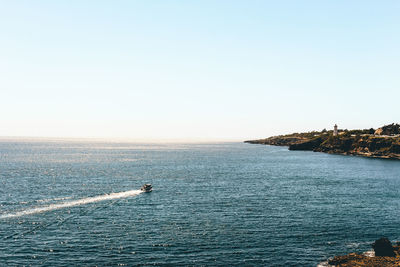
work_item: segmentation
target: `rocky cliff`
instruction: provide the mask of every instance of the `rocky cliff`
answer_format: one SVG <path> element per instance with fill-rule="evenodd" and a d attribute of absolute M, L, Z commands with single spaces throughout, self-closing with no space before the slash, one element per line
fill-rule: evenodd
<path fill-rule="evenodd" d="M 377 130 L 372 129 L 358 130 L 340 130 L 338 135 L 334 136 L 332 131 L 323 131 L 319 132 L 315 131 L 306 133 L 296 133 L 288 135 L 284 135 L 271 137 L 265 139 L 246 141 L 244 142 L 255 144 L 261 144 L 281 146 L 288 146 L 290 150 L 305 150 L 337 154 L 354 155 L 370 157 L 400 159 L 400 125 L 396 124 L 391 124 L 380 128 Z"/>

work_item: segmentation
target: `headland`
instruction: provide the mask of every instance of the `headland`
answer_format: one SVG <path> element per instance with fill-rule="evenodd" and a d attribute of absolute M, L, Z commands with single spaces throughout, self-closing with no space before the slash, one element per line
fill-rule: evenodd
<path fill-rule="evenodd" d="M 302 133 L 295 133 L 284 135 L 274 136 L 263 139 L 245 141 L 245 143 L 270 145 L 279 146 L 288 146 L 290 150 L 301 150 L 337 154 L 352 155 L 377 158 L 400 159 L 400 125 L 394 123 L 375 129 L 371 128 L 369 129 L 357 130 L 337 129 L 336 124 L 333 130 L 314 131 Z"/>

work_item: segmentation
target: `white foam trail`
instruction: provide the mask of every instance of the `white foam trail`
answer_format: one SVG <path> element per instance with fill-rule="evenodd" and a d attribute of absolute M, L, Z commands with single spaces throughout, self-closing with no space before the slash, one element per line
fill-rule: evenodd
<path fill-rule="evenodd" d="M 41 203 L 46 202 L 54 201 L 65 200 L 70 199 L 73 197 L 60 197 L 60 198 L 44 199 L 40 200 L 36 200 L 36 202 L 43 202 Z"/>
<path fill-rule="evenodd" d="M 28 209 L 13 213 L 5 214 L 0 215 L 0 219 L 19 217 L 34 214 L 55 210 L 82 205 L 92 203 L 108 200 L 110 200 L 129 197 L 138 195 L 143 192 L 140 190 L 132 190 L 128 191 L 108 194 L 92 197 L 90 197 L 78 200 L 66 202 L 58 204 L 53 204 L 46 206 Z"/>

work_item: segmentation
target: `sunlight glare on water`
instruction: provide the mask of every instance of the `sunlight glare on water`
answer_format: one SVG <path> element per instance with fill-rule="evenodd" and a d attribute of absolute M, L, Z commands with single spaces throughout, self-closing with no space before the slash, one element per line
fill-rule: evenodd
<path fill-rule="evenodd" d="M 399 241 L 398 211 L 400 207 L 400 161 L 373 159 L 288 150 L 284 147 L 276 147 L 238 143 L 192 144 L 146 144 L 87 142 L 6 142 L 0 143 L 0 262 L 10 266 L 27 266 L 156 265 L 203 265 L 314 266 L 334 255 L 368 251 L 372 242 L 383 235 Z M 151 183 L 155 187 L 152 193 L 140 194 L 138 190 L 143 183 Z"/>

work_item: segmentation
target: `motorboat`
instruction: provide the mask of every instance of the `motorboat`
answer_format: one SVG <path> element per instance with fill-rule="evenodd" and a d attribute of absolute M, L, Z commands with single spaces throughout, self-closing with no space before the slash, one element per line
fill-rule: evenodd
<path fill-rule="evenodd" d="M 146 192 L 147 192 L 147 193 L 152 191 L 152 185 L 150 184 L 145 184 L 141 187 L 141 191 Z"/>

